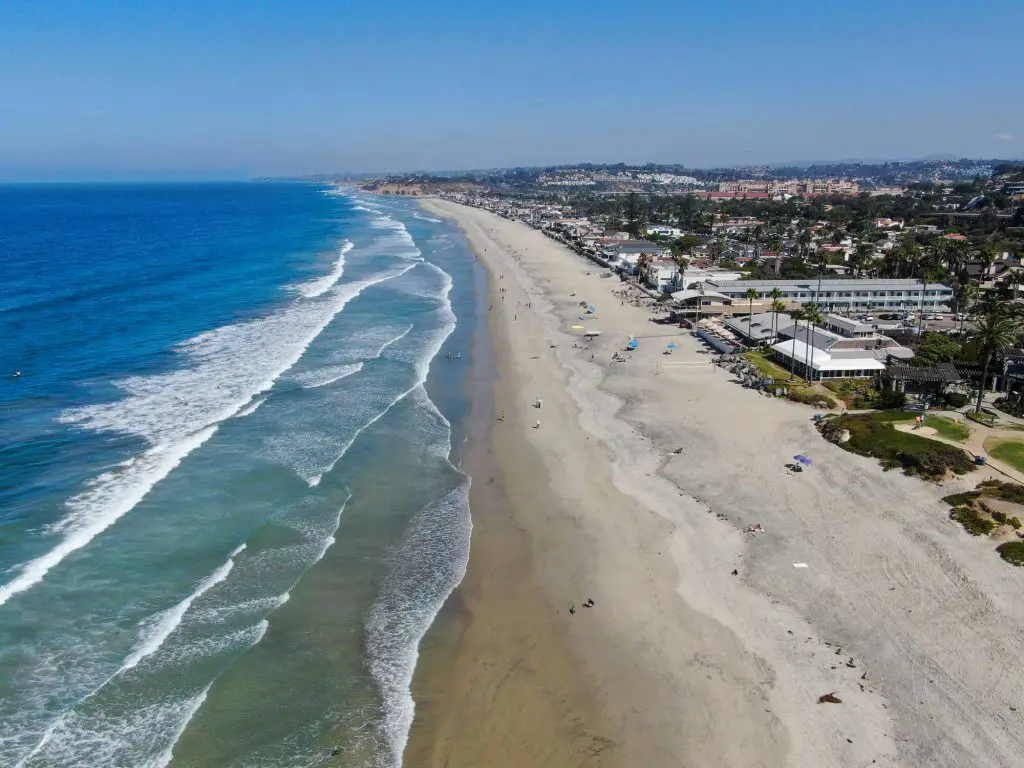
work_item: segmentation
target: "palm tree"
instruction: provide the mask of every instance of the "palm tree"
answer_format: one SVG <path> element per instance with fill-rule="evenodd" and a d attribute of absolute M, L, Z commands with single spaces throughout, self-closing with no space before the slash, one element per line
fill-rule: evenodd
<path fill-rule="evenodd" d="M 819 308 L 817 303 L 812 302 L 805 305 L 803 309 L 803 315 L 806 322 L 808 333 L 806 338 L 805 377 L 808 381 L 813 381 L 813 373 L 811 367 L 813 360 L 812 349 L 813 351 L 813 337 L 815 326 L 820 324 L 824 321 L 824 317 Z"/>
<path fill-rule="evenodd" d="M 746 291 L 745 296 L 748 300 L 748 315 L 752 315 L 752 306 L 753 300 L 760 298 L 759 292 L 755 288 L 750 288 Z"/>
<path fill-rule="evenodd" d="M 651 254 L 644 253 L 639 256 L 637 263 L 637 285 L 640 285 L 642 277 L 647 267 L 652 260 Z"/>
<path fill-rule="evenodd" d="M 976 325 L 973 338 L 978 350 L 979 359 L 983 361 L 983 371 L 978 393 L 975 411 L 981 412 L 984 392 L 987 386 L 989 369 L 997 352 L 1014 344 L 1018 338 L 1024 323 L 1019 305 L 1002 300 L 995 292 L 990 291 L 973 307 L 971 313 Z"/>
<path fill-rule="evenodd" d="M 789 312 L 791 318 L 795 324 L 791 352 L 790 381 L 795 377 L 795 362 L 796 358 L 795 351 L 795 346 L 800 327 L 800 322 L 804 317 L 803 309 L 797 308 Z"/>
<path fill-rule="evenodd" d="M 757 290 L 753 288 L 750 288 L 746 291 L 745 296 L 748 300 L 748 315 L 747 319 L 748 329 L 748 338 L 752 344 L 754 340 L 753 338 L 752 307 L 753 300 L 760 298 Z"/>
<path fill-rule="evenodd" d="M 805 228 L 800 233 L 797 239 L 797 241 L 800 247 L 800 253 L 805 259 L 809 251 L 809 247 L 812 241 L 812 234 L 810 228 Z"/>
<path fill-rule="evenodd" d="M 986 244 L 981 246 L 978 252 L 978 259 L 982 265 L 982 273 L 979 280 L 983 282 L 987 280 L 989 276 L 988 272 L 992 265 L 996 261 L 997 252 L 996 248 L 990 244 Z"/>
<path fill-rule="evenodd" d="M 771 309 L 773 313 L 773 323 L 772 336 L 773 344 L 777 339 L 778 314 L 785 310 L 786 306 L 781 300 L 783 293 L 777 286 L 769 294 L 772 299 Z"/>
<path fill-rule="evenodd" d="M 874 249 L 871 243 L 859 242 L 856 247 L 853 260 L 856 276 L 860 277 L 863 267 L 873 258 Z"/>

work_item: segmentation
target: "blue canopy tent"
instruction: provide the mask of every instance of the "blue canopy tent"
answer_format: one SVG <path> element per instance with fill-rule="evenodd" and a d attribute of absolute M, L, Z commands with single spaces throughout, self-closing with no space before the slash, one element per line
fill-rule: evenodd
<path fill-rule="evenodd" d="M 640 343 L 636 339 L 632 339 L 628 342 L 627 347 L 628 349 L 633 350 L 637 349 Z"/>

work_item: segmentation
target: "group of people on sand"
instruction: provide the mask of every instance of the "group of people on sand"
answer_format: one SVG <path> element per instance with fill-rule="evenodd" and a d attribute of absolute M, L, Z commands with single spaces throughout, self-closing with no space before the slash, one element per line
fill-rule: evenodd
<path fill-rule="evenodd" d="M 592 608 L 596 606 L 595 602 L 592 598 L 588 598 L 586 601 L 581 604 L 582 607 L 587 608 Z M 573 602 L 569 610 L 569 614 L 575 614 L 576 610 L 576 606 Z"/>

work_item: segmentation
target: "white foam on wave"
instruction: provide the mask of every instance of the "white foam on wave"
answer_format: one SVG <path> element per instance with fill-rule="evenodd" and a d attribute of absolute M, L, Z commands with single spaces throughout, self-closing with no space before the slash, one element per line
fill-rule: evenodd
<path fill-rule="evenodd" d="M 376 764 L 382 768 L 401 768 L 403 755 L 414 716 L 415 702 L 411 693 L 411 684 L 422 639 L 451 593 L 464 577 L 469 556 L 472 523 L 469 512 L 470 477 L 462 474 L 462 482 L 438 500 L 428 505 L 415 516 L 393 558 L 393 565 L 385 579 L 378 599 L 368 615 L 366 626 L 369 671 L 382 696 L 382 719 L 378 726 L 382 748 Z M 421 388 L 422 396 L 436 413 L 440 414 Z M 445 438 L 450 451 L 450 427 Z"/>
<path fill-rule="evenodd" d="M 212 607 L 195 613 L 196 620 L 210 622 L 220 622 L 247 613 L 259 613 L 268 614 L 289 601 L 291 593 L 285 592 L 281 594 L 254 598 L 225 606 Z"/>
<path fill-rule="evenodd" d="M 414 212 L 412 217 L 422 220 L 434 223 L 442 223 L 442 220 L 422 215 Z"/>
<path fill-rule="evenodd" d="M 322 277 L 301 285 L 297 287 L 298 293 L 307 298 L 315 298 L 330 290 L 342 277 L 345 264 L 345 256 L 353 249 L 354 245 L 351 241 L 345 240 L 341 247 L 337 258 L 330 272 Z"/>
<path fill-rule="evenodd" d="M 29 589 L 41 581 L 50 570 L 74 552 L 82 548 L 140 502 L 150 489 L 177 467 L 184 457 L 207 441 L 216 432 L 216 427 L 208 427 L 182 439 L 171 446 L 152 450 L 130 462 L 123 462 L 121 471 L 104 473 L 91 482 L 88 490 L 70 499 L 67 504 L 72 513 L 62 527 L 67 533 L 57 545 L 43 555 L 22 565 L 19 574 L 10 581 L 0 586 L 0 606 L 13 596 Z"/>
<path fill-rule="evenodd" d="M 229 554 L 228 559 L 210 575 L 203 579 L 195 590 L 174 606 L 157 614 L 144 625 L 135 648 L 116 672 L 109 676 L 76 702 L 76 708 L 91 699 L 121 674 L 135 667 L 144 659 L 156 653 L 179 625 L 193 603 L 216 585 L 224 581 L 228 576 L 234 564 L 234 558 L 246 548 L 244 542 Z M 18 765 L 24 765 L 43 750 L 50 742 L 58 731 L 65 728 L 70 718 L 74 717 L 74 709 L 66 711 L 44 730 L 39 740 L 29 753 L 19 761 Z"/>
<path fill-rule="evenodd" d="M 380 419 L 407 396 L 425 383 L 428 376 L 431 362 L 440 350 L 445 340 L 449 337 L 456 327 L 456 317 L 452 309 L 450 294 L 453 284 L 451 276 L 441 268 L 429 262 L 424 262 L 422 267 L 434 271 L 442 277 L 442 292 L 433 296 L 443 301 L 440 310 L 442 325 L 437 328 L 431 336 L 416 345 L 411 358 L 402 354 L 396 354 L 394 358 L 412 363 L 416 374 L 415 382 L 399 394 L 353 433 L 351 437 L 344 443 L 334 459 L 321 471 L 305 478 L 310 487 L 317 487 L 325 474 L 329 473 L 345 455 L 361 434 Z"/>
<path fill-rule="evenodd" d="M 154 669 L 166 669 L 172 667 L 187 667 L 199 660 L 207 660 L 222 653 L 235 653 L 242 649 L 254 646 L 264 635 L 269 623 L 265 618 L 255 624 L 221 634 L 213 635 L 192 641 L 185 645 L 170 647 L 163 651 L 153 660 Z M 287 600 L 274 602 L 275 607 Z"/>
<path fill-rule="evenodd" d="M 234 418 L 242 418 L 253 413 L 262 405 L 266 402 L 267 397 L 257 397 L 237 411 L 234 415 Z"/>
<path fill-rule="evenodd" d="M 378 239 L 375 245 L 379 251 L 407 257 L 411 257 L 421 261 L 423 260 L 421 253 L 410 233 L 402 222 L 387 214 L 383 214 L 374 218 L 370 223 L 371 227 L 389 231 L 387 235 Z"/>
<path fill-rule="evenodd" d="M 323 387 L 357 373 L 363 369 L 363 362 L 358 362 L 353 364 L 346 364 L 326 367 L 302 373 L 291 377 L 303 387 L 309 389 Z"/>
<path fill-rule="evenodd" d="M 225 563 L 203 580 L 193 592 L 174 606 L 155 616 L 141 634 L 136 648 L 124 662 L 118 672 L 122 672 L 134 668 L 140 662 L 157 651 L 180 624 L 186 613 L 195 601 L 215 586 L 226 579 L 233 568 L 235 557 L 245 549 L 246 545 L 243 543 L 231 553 Z"/>
<path fill-rule="evenodd" d="M 146 764 L 145 768 L 166 768 L 173 759 L 173 750 L 188 724 L 205 701 L 212 686 L 212 682 L 197 695 L 188 701 L 181 709 L 182 717 L 180 718 L 170 743 L 159 755 Z"/>
<path fill-rule="evenodd" d="M 257 395 L 270 389 L 278 378 L 299 360 L 307 348 L 348 302 L 373 285 L 398 277 L 418 265 L 416 258 L 400 258 L 384 270 L 354 283 L 338 285 L 312 300 L 301 299 L 264 318 L 226 326 L 201 334 L 175 348 L 189 363 L 178 370 L 146 377 L 131 377 L 117 383 L 127 396 L 120 400 L 70 409 L 62 414 L 59 420 L 87 429 L 133 435 L 144 439 L 152 448 L 91 481 L 85 491 L 67 500 L 68 514 L 48 531 L 64 534 L 64 538 L 45 554 L 21 565 L 15 578 L 0 586 L 0 604 L 38 584 L 52 568 L 83 547 L 131 510 L 190 453 L 209 440 L 223 421 L 245 409 Z"/>

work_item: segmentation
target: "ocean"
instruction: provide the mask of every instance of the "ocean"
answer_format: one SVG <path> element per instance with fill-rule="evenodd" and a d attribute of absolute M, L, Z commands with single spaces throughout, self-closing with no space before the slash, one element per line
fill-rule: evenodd
<path fill-rule="evenodd" d="M 459 445 L 470 410 L 470 365 L 486 312 L 484 274 L 455 225 L 429 217 L 411 200 L 373 196 L 323 184 L 0 186 L 0 766 L 259 766 L 399 766 L 412 718 L 410 687 L 419 641 L 465 570 L 471 525 L 468 502 L 470 479 L 459 468 Z"/>

